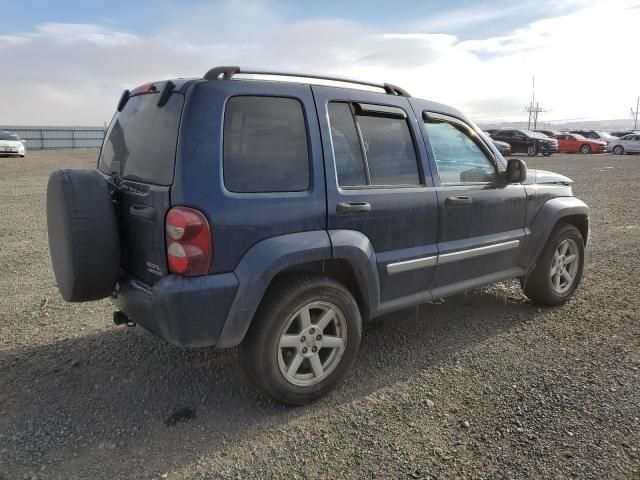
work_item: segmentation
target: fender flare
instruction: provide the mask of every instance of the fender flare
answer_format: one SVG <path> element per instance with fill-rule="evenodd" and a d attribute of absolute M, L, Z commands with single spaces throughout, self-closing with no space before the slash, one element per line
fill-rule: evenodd
<path fill-rule="evenodd" d="M 363 317 L 374 317 L 380 306 L 380 284 L 375 251 L 368 237 L 361 232 L 350 230 L 329 230 L 329 235 L 333 249 L 333 258 L 347 261 L 353 269 L 365 311 Z"/>
<path fill-rule="evenodd" d="M 368 238 L 360 232 L 348 230 L 338 230 L 326 231 L 322 230 L 290 234 L 269 238 L 254 245 L 242 258 L 234 272 L 238 282 L 238 289 L 217 342 L 216 346 L 220 348 L 232 347 L 241 343 L 272 280 L 277 274 L 290 267 L 316 261 L 336 259 L 346 260 L 353 270 L 365 312 L 373 316 L 379 308 L 380 302 L 379 280 L 374 249 Z"/>
<path fill-rule="evenodd" d="M 273 278 L 281 271 L 289 267 L 304 263 L 322 260 L 327 260 L 331 258 L 331 245 L 327 231 L 322 230 L 296 233 L 283 235 L 262 240 L 250 248 L 241 259 L 234 272 L 239 282 L 235 297 L 217 342 L 216 346 L 222 348 L 237 346 L 243 339 L 251 323 L 259 305 Z"/>
<path fill-rule="evenodd" d="M 520 265 L 529 270 L 533 268 L 549 237 L 558 222 L 563 218 L 576 215 L 584 216 L 588 222 L 589 214 L 589 207 L 582 201 L 575 197 L 557 197 L 549 200 L 542 205 L 538 211 L 530 227 L 531 234 L 528 241 L 520 261 Z"/>

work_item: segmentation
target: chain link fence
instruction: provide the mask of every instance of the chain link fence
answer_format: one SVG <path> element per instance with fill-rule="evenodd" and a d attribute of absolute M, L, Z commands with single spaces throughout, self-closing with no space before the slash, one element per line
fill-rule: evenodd
<path fill-rule="evenodd" d="M 0 130 L 7 130 L 18 135 L 22 139 L 26 141 L 26 150 L 61 149 L 86 148 L 100 148 L 104 137 L 105 131 L 105 127 L 69 126 L 0 126 Z"/>

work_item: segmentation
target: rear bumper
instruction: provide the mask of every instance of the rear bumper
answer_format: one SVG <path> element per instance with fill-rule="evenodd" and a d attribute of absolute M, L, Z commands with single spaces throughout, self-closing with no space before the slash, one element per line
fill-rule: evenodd
<path fill-rule="evenodd" d="M 171 275 L 163 278 L 152 286 L 127 276 L 121 279 L 112 299 L 118 308 L 137 324 L 172 344 L 184 347 L 199 347 L 216 345 L 234 299 L 238 284 L 237 277 L 232 273 L 188 278 Z"/>

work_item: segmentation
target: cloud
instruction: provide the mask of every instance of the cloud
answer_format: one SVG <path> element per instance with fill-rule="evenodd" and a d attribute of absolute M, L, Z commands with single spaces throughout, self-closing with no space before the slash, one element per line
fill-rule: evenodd
<path fill-rule="evenodd" d="M 549 111 L 547 118 L 585 118 L 625 117 L 629 104 L 638 93 L 636 76 L 628 57 L 636 26 L 640 21 L 639 1 L 611 0 L 580 1 L 572 12 L 532 22 L 507 34 L 461 40 L 453 34 L 431 33 L 417 28 L 388 32 L 352 21 L 329 18 L 285 22 L 262 1 L 222 1 L 214 5 L 180 8 L 169 24 L 160 26 L 155 34 L 143 36 L 96 24 L 44 23 L 25 33 L 0 36 L 0 58 L 3 65 L 12 65 L 0 77 L 0 124 L 77 123 L 101 124 L 110 119 L 121 91 L 154 79 L 199 76 L 214 65 L 236 64 L 280 69 L 318 71 L 402 85 L 414 95 L 455 105 L 480 121 L 525 119 L 524 106 L 529 101 L 532 75 L 536 75 L 537 95 Z M 457 27 L 471 21 L 472 14 L 457 10 L 431 20 L 431 32 L 443 28 L 448 17 Z M 518 6 L 507 12 L 490 12 L 479 19 L 484 22 L 521 14 Z"/>

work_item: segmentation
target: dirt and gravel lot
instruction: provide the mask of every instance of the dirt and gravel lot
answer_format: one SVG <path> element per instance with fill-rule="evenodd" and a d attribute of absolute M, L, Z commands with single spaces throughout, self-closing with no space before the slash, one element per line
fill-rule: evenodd
<path fill-rule="evenodd" d="M 352 372 L 335 392 L 308 407 L 288 408 L 263 399 L 246 384 L 238 360 L 238 351 L 186 350 L 167 345 L 139 328 L 114 327 L 109 303 L 65 304 L 57 294 L 48 256 L 44 196 L 48 174 L 58 167 L 92 167 L 96 151 L 29 152 L 27 159 L 0 158 L 0 463 L 0 479 L 239 478 L 537 478 L 640 479 L 640 157 L 564 155 L 528 160 L 529 165 L 563 173 L 576 180 L 575 193 L 592 207 L 592 234 L 583 284 L 572 301 L 560 308 L 540 309 L 527 302 L 515 283 L 503 284 L 389 316 L 365 327 L 361 352 Z"/>

